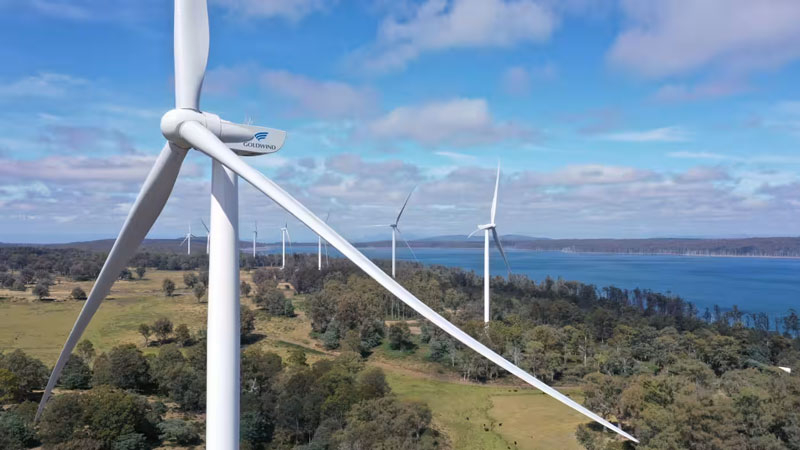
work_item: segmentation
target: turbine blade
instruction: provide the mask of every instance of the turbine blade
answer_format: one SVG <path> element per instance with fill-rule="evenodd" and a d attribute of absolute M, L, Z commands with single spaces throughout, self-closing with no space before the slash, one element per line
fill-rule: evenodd
<path fill-rule="evenodd" d="M 181 240 L 181 244 L 180 242 L 179 246 L 184 244 L 188 239 L 188 235 L 187 238 L 186 236 L 182 242 Z"/>
<path fill-rule="evenodd" d="M 180 129 L 181 136 L 195 148 L 216 160 L 238 175 L 270 198 L 314 232 L 319 235 L 376 281 L 421 315 L 465 345 L 526 382 L 573 409 L 634 442 L 638 442 L 634 437 L 527 373 L 487 347 L 454 325 L 418 299 L 377 266 L 302 204 L 274 182 L 249 165 L 226 146 L 210 131 L 196 122 L 186 122 Z"/>
<path fill-rule="evenodd" d="M 329 266 L 329 262 L 328 247 L 327 241 L 323 240 L 323 245 L 325 250 L 326 266 Z"/>
<path fill-rule="evenodd" d="M 503 248 L 497 232 L 495 228 L 492 228 L 492 232 L 494 240 L 505 262 L 508 272 L 509 277 L 511 274 L 511 268 Z"/>
<path fill-rule="evenodd" d="M 328 211 L 326 215 L 326 217 L 324 221 L 327 223 L 330 215 L 330 211 Z"/>
<path fill-rule="evenodd" d="M 403 213 L 410 198 L 416 188 L 416 186 L 415 185 L 409 193 L 396 219 L 394 224 L 396 225 L 399 221 L 402 214 Z"/>
<path fill-rule="evenodd" d="M 175 0 L 174 7 L 174 58 L 176 107 L 199 110 L 199 98 L 206 68 L 209 50 L 209 30 L 207 4 L 207 0 Z"/>
<path fill-rule="evenodd" d="M 206 229 L 207 233 L 210 233 L 210 231 L 208 227 L 202 218 L 201 217 L 201 222 L 204 228 Z"/>
<path fill-rule="evenodd" d="M 477 229 L 470 233 L 467 238 L 468 239 L 470 238 L 478 232 L 482 230 L 479 228 L 477 228 Z"/>
<path fill-rule="evenodd" d="M 401 238 L 408 248 L 412 254 L 412 255 L 417 263 L 419 263 L 419 261 L 415 254 L 415 253 L 410 245 L 406 239 L 405 239 L 400 230 L 398 226 L 396 229 Z"/>
<path fill-rule="evenodd" d="M 500 164 L 498 163 L 496 182 L 493 199 L 491 209 L 491 218 L 490 223 L 493 224 L 495 223 L 496 210 L 497 206 L 498 192 L 499 185 L 500 169 Z"/>
<path fill-rule="evenodd" d="M 35 420 L 39 418 L 52 391 L 61 374 L 63 368 L 90 321 L 127 262 L 131 258 L 161 212 L 171 193 L 187 150 L 170 143 L 167 143 L 150 171 L 132 208 L 75 323 L 53 369 L 36 413 Z"/>

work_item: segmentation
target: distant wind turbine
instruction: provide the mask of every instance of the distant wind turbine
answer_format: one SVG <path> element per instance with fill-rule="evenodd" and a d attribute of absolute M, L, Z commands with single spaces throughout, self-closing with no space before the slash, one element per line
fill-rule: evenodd
<path fill-rule="evenodd" d="M 192 235 L 191 231 L 191 224 L 189 224 L 189 230 L 184 239 L 181 243 L 180 245 L 182 245 L 187 242 L 187 255 L 191 255 L 191 237 L 197 237 Z"/>
<path fill-rule="evenodd" d="M 286 264 L 286 245 L 287 239 L 291 247 L 291 239 L 289 233 L 288 226 L 287 222 L 284 227 L 281 228 L 282 244 L 282 264 L 281 269 L 284 269 Z"/>
<path fill-rule="evenodd" d="M 252 250 L 254 259 L 256 256 L 256 249 L 258 232 L 257 225 L 257 221 L 254 222 L 253 241 Z"/>
<path fill-rule="evenodd" d="M 500 170 L 500 165 L 498 164 L 496 181 L 493 199 L 491 207 L 490 223 L 478 226 L 478 228 L 467 237 L 471 237 L 482 229 L 484 232 L 484 320 L 487 324 L 490 319 L 490 240 L 489 234 L 491 233 L 498 249 L 500 251 L 507 268 L 510 277 L 511 269 L 497 232 L 495 220 L 497 206 Z"/>
<path fill-rule="evenodd" d="M 391 272 L 393 278 L 396 278 L 396 238 L 398 234 L 405 243 L 415 260 L 417 260 L 416 256 L 412 248 L 400 231 L 398 224 L 401 217 L 408 203 L 408 202 L 416 187 L 414 187 L 409 193 L 394 222 L 388 225 L 392 230 L 392 249 Z M 374 225 L 377 227 L 382 227 L 387 225 Z"/>

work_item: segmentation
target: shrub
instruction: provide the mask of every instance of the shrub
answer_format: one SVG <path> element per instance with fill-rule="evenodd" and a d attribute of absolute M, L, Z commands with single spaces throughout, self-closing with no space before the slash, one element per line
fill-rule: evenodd
<path fill-rule="evenodd" d="M 182 446 L 198 444 L 200 441 L 200 437 L 197 431 L 196 426 L 189 422 L 178 419 L 169 419 L 158 424 L 159 436 L 161 440 L 173 443 Z"/>
<path fill-rule="evenodd" d="M 39 300 L 41 300 L 50 295 L 49 288 L 47 284 L 41 283 L 37 283 L 33 289 L 32 292 Z"/>
<path fill-rule="evenodd" d="M 175 285 L 173 281 L 167 278 L 163 281 L 162 285 L 162 289 L 167 297 L 168 297 L 172 296 L 175 290 Z"/>
<path fill-rule="evenodd" d="M 73 300 L 85 300 L 87 299 L 87 295 L 85 291 L 80 287 L 76 287 L 72 289 L 70 296 Z"/>
<path fill-rule="evenodd" d="M 175 339 L 179 346 L 188 346 L 191 342 L 191 335 L 187 325 L 185 324 L 179 324 L 175 329 Z"/>

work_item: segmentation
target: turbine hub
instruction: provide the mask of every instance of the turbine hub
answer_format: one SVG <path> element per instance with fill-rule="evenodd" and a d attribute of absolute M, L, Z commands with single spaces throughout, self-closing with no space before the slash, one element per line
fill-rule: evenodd
<path fill-rule="evenodd" d="M 482 230 L 486 230 L 496 228 L 496 224 L 492 223 L 488 224 L 480 225 L 479 224 L 478 229 Z"/>

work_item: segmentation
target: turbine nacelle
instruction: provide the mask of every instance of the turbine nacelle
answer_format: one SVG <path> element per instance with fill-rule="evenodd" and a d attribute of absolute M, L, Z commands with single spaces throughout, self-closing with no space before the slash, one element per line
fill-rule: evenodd
<path fill-rule="evenodd" d="M 495 223 L 491 223 L 489 224 L 479 225 L 478 228 L 478 230 L 490 230 L 496 228 L 496 224 Z"/>
<path fill-rule="evenodd" d="M 271 128 L 229 122 L 212 113 L 204 112 L 186 108 L 176 108 L 165 113 L 161 120 L 161 132 L 167 140 L 183 148 L 190 148 L 191 146 L 180 134 L 180 129 L 182 125 L 190 121 L 197 122 L 208 129 L 232 150 L 241 156 L 255 156 L 277 152 L 285 143 L 287 132 Z"/>

